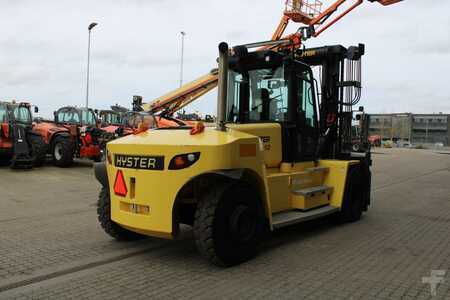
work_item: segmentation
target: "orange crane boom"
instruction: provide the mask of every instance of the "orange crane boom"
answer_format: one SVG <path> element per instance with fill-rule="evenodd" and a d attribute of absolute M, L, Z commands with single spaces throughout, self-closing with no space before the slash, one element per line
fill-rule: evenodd
<path fill-rule="evenodd" d="M 300 47 L 304 39 L 318 36 L 364 2 L 364 0 L 354 0 L 353 4 L 331 20 L 330 17 L 337 12 L 342 5 L 351 2 L 346 0 L 337 0 L 322 12 L 322 2 L 318 0 L 286 0 L 284 13 L 271 39 L 273 41 L 284 39 L 292 41 L 288 47 Z M 209 73 L 177 89 L 142 106 L 143 110 L 153 113 L 156 113 L 164 111 L 171 115 L 210 91 L 216 87 L 218 83 L 218 73 L 216 69 Z M 290 21 L 307 25 L 307 27 L 303 27 L 296 33 L 286 36 L 282 38 L 285 31 Z M 377 2 L 385 6 L 395 4 L 404 0 L 367 0 L 371 2 Z M 274 51 L 287 46 L 275 46 Z"/>
<path fill-rule="evenodd" d="M 176 112 L 210 91 L 216 87 L 217 87 L 218 74 L 218 70 L 214 68 L 210 73 L 203 76 L 191 82 L 186 84 L 175 90 L 154 100 L 150 103 L 143 104 L 142 107 L 144 111 L 148 111 L 154 113 L 156 113 L 164 110 L 168 110 L 172 113 Z"/>

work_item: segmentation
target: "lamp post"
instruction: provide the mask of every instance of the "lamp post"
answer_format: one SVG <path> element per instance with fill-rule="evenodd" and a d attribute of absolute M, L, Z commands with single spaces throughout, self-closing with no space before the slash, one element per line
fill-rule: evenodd
<path fill-rule="evenodd" d="M 89 106 L 89 86 L 90 68 L 90 55 L 91 37 L 91 31 L 94 27 L 98 25 L 98 23 L 92 22 L 88 27 L 88 48 L 87 67 L 87 74 L 86 93 L 86 108 L 90 107 Z"/>
<path fill-rule="evenodd" d="M 183 84 L 183 77 L 184 59 L 184 40 L 186 33 L 187 32 L 181 31 L 181 59 L 180 76 L 180 88 Z"/>

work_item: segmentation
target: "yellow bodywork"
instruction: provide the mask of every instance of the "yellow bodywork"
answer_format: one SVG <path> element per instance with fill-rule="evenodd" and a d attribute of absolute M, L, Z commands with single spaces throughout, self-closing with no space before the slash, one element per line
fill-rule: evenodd
<path fill-rule="evenodd" d="M 146 170 L 114 167 L 114 164 L 107 164 L 107 169 L 111 201 L 111 217 L 113 221 L 130 230 L 152 236 L 172 238 L 176 231 L 174 219 L 174 206 L 177 195 L 190 180 L 202 174 L 220 171 L 237 170 L 248 170 L 260 181 L 260 191 L 267 218 L 271 224 L 273 214 L 302 207 L 308 209 L 327 204 L 337 207 L 341 207 L 344 194 L 345 184 L 349 166 L 359 161 L 321 160 L 317 162 L 307 162 L 288 164 L 282 162 L 281 129 L 280 124 L 241 124 L 228 125 L 227 131 L 220 131 L 207 127 L 204 132 L 196 135 L 190 135 L 189 130 L 179 129 L 152 130 L 136 135 L 131 135 L 108 143 L 107 149 L 114 163 L 114 155 L 149 156 L 164 156 L 164 170 Z M 321 196 L 304 202 L 293 194 L 294 190 L 318 185 L 326 185 L 332 188 L 326 197 Z M 169 170 L 168 165 L 175 155 L 200 152 L 200 159 L 190 167 L 180 170 Z M 114 185 L 119 168 L 123 173 L 129 191 L 125 197 L 114 194 Z"/>

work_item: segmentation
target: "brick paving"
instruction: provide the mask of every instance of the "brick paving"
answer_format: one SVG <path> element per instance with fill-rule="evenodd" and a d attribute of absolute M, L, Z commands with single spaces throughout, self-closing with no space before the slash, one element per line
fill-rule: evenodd
<path fill-rule="evenodd" d="M 256 258 L 240 266 L 228 269 L 220 269 L 210 265 L 199 256 L 191 239 L 164 243 L 154 240 L 131 244 L 119 244 L 106 237 L 98 227 L 95 217 L 94 197 L 98 186 L 93 182 L 88 168 L 76 168 L 71 175 L 83 189 L 84 196 L 80 199 L 75 192 L 58 200 L 65 204 L 45 208 L 46 201 L 55 201 L 48 191 L 42 189 L 41 203 L 30 203 L 35 209 L 23 209 L 18 216 L 3 210 L 10 207 L 0 200 L 0 291 L 3 283 L 30 277 L 32 281 L 17 288 L 0 292 L 0 299 L 119 299 L 128 298 L 143 299 L 192 298 L 209 299 L 213 298 L 348 299 L 450 299 L 450 155 L 437 154 L 430 151 L 402 150 L 379 150 L 374 156 L 373 206 L 359 223 L 334 226 L 322 219 L 274 233 L 272 238 L 265 242 Z M 430 276 L 431 270 L 447 270 L 446 281 L 438 286 L 437 296 L 431 297 L 429 284 L 422 284 L 422 277 Z M 40 281 L 33 281 L 33 276 L 54 269 L 85 264 L 86 259 L 101 262 Z M 36 199 L 24 197 L 19 192 L 11 194 L 26 205 Z M 8 169 L 0 169 L 0 178 L 10 173 Z M 59 189 L 61 193 L 72 186 L 67 183 Z M 57 170 L 38 170 L 44 174 Z M 16 209 L 22 206 L 17 204 L 12 204 Z M 106 260 L 113 257 L 117 254 L 118 259 Z M 32 173 L 25 173 L 30 179 Z M 125 252 L 131 255 L 121 257 Z"/>

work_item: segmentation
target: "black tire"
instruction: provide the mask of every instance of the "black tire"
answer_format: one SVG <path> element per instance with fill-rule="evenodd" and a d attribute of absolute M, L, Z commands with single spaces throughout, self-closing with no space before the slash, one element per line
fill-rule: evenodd
<path fill-rule="evenodd" d="M 111 213 L 110 198 L 108 189 L 102 186 L 99 196 L 97 204 L 97 213 L 100 224 L 104 231 L 109 235 L 115 239 L 119 241 L 134 241 L 139 240 L 145 238 L 145 236 L 128 230 L 122 227 L 118 224 L 111 220 Z"/>
<path fill-rule="evenodd" d="M 29 134 L 28 135 L 28 141 L 31 148 L 31 153 L 33 165 L 34 167 L 38 167 L 42 166 L 45 162 L 46 156 L 47 151 L 45 142 L 41 136 L 36 134 L 31 133 Z"/>
<path fill-rule="evenodd" d="M 239 264 L 252 258 L 255 254 L 259 243 L 263 235 L 264 223 L 264 215 L 260 199 L 257 191 L 248 185 L 240 182 L 235 182 L 231 183 L 219 183 L 203 195 L 199 200 L 195 216 L 193 231 L 198 250 L 204 256 L 212 263 L 218 266 L 227 267 Z"/>
<path fill-rule="evenodd" d="M 52 155 L 54 164 L 59 167 L 68 167 L 72 165 L 73 161 L 73 157 L 74 147 L 73 143 L 69 137 L 63 136 L 57 136 L 53 142 L 52 147 Z"/>
<path fill-rule="evenodd" d="M 367 187 L 367 180 L 364 180 L 361 170 L 360 166 L 352 167 L 349 171 L 347 178 L 346 186 L 342 208 L 340 212 L 335 216 L 337 223 L 346 223 L 359 221 L 361 219 L 362 213 L 365 208 L 366 197 Z"/>
<path fill-rule="evenodd" d="M 8 154 L 0 153 L 0 166 L 6 166 L 10 165 L 12 157 L 10 154 Z"/>

